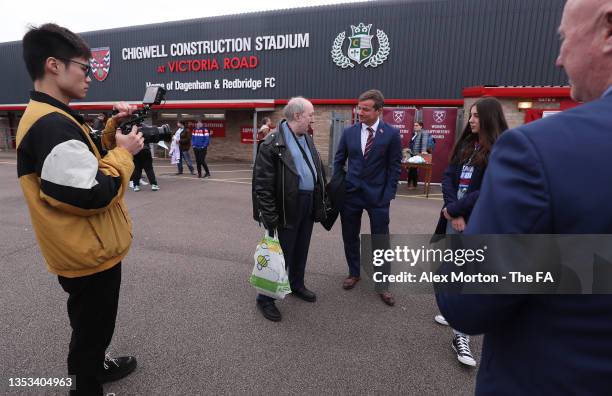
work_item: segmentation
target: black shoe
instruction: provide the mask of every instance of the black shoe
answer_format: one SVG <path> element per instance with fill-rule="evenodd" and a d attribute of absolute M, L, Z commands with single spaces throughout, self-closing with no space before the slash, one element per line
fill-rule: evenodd
<path fill-rule="evenodd" d="M 181 175 L 184 173 L 182 172 L 179 172 L 175 173 L 175 175 Z"/>
<path fill-rule="evenodd" d="M 210 173 L 208 173 L 204 175 L 204 178 L 208 178 L 206 177 L 210 178 L 211 177 Z"/>
<path fill-rule="evenodd" d="M 275 305 L 274 301 L 257 301 L 257 307 L 262 313 L 265 318 L 271 321 L 277 322 L 281 321 L 281 314 Z"/>
<path fill-rule="evenodd" d="M 195 174 L 194 170 L 190 170 L 191 175 L 194 175 Z"/>
<path fill-rule="evenodd" d="M 315 302 L 316 300 L 316 294 L 309 290 L 305 287 L 296 290 L 292 290 L 292 294 L 297 297 L 305 301 L 310 302 Z"/>
<path fill-rule="evenodd" d="M 119 380 L 129 375 L 135 370 L 137 365 L 136 358 L 132 356 L 124 356 L 115 358 L 111 358 L 109 354 L 106 354 L 103 365 L 103 369 L 99 372 L 97 377 L 100 382 L 105 383 Z"/>

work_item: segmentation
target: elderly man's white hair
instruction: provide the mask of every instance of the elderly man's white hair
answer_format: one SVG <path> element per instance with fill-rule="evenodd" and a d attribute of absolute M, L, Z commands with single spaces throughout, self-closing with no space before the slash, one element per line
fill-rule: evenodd
<path fill-rule="evenodd" d="M 287 121 L 295 121 L 295 114 L 300 114 L 305 112 L 306 105 L 310 102 L 303 97 L 299 96 L 300 97 L 294 97 L 289 100 L 287 104 L 284 108 L 284 115 Z"/>

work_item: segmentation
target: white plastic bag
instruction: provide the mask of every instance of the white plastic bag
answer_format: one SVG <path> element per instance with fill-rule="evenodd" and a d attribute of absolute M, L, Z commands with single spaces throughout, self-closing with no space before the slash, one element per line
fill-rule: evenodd
<path fill-rule="evenodd" d="M 412 163 L 417 164 L 425 163 L 426 162 L 424 158 L 421 156 L 419 154 L 408 159 L 408 163 Z"/>
<path fill-rule="evenodd" d="M 254 288 L 261 294 L 277 299 L 283 299 L 287 294 L 291 293 L 289 282 L 285 266 L 285 261 L 278 237 L 276 231 L 273 237 L 269 237 L 267 230 L 262 239 L 257 246 L 254 255 L 254 267 L 249 281 Z"/>

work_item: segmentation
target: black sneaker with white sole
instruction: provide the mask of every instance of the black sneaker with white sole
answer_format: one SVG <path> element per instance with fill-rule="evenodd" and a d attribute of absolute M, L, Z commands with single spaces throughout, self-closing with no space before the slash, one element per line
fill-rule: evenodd
<path fill-rule="evenodd" d="M 452 349 L 457 353 L 457 358 L 460 362 L 464 364 L 472 367 L 476 366 L 476 362 L 472 355 L 469 344 L 469 336 L 461 334 L 456 334 L 453 339 L 452 344 Z"/>
<path fill-rule="evenodd" d="M 132 356 L 125 356 L 113 358 L 108 354 L 106 354 L 104 361 L 102 370 L 97 375 L 99 382 L 105 383 L 119 380 L 129 375 L 136 369 L 137 363 L 136 358 Z"/>

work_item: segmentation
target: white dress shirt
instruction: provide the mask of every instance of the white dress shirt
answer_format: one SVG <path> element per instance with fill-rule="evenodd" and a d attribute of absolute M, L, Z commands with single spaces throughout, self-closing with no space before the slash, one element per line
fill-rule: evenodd
<path fill-rule="evenodd" d="M 368 135 L 369 135 L 368 126 L 364 123 L 362 123 L 361 136 L 361 145 L 362 153 L 365 153 L 365 149 L 367 141 Z M 378 127 L 380 120 L 378 119 L 371 127 L 374 131 L 373 139 L 374 138 L 375 138 Z"/>

